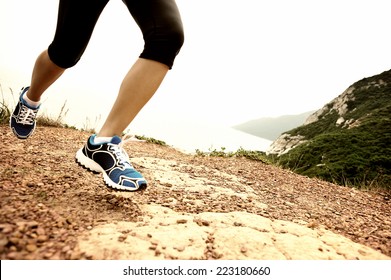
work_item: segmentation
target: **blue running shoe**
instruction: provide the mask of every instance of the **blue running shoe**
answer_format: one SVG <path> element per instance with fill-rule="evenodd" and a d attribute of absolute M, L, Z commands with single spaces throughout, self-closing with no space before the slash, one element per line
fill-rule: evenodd
<path fill-rule="evenodd" d="M 89 138 L 85 146 L 76 152 L 76 162 L 80 164 L 83 167 L 93 172 L 102 173 L 103 175 L 104 181 L 109 187 L 121 190 L 134 191 L 147 188 L 147 182 L 140 173 L 136 171 L 129 161 L 129 156 L 122 147 L 122 140 L 118 136 L 114 136 L 111 141 L 106 143 L 94 144 L 94 139 L 96 135 L 89 136 Z"/>
<path fill-rule="evenodd" d="M 14 134 L 20 139 L 26 139 L 33 134 L 36 126 L 36 117 L 40 106 L 34 108 L 27 104 L 27 102 L 23 99 L 23 95 L 29 90 L 29 87 L 24 87 L 20 95 L 18 103 L 10 119 L 10 126 Z"/>

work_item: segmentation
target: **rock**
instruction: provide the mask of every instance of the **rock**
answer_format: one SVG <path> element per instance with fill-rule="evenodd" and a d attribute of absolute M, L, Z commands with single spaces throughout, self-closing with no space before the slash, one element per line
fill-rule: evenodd
<path fill-rule="evenodd" d="M 293 136 L 287 133 L 280 135 L 272 144 L 271 144 L 269 148 L 266 152 L 268 154 L 275 154 L 279 156 L 286 153 L 292 149 L 306 142 L 305 137 L 300 135 Z"/>
<path fill-rule="evenodd" d="M 21 254 L 17 252 L 11 252 L 7 254 L 7 259 L 14 260 L 22 259 L 21 256 Z"/>
<path fill-rule="evenodd" d="M 71 248 L 68 244 L 67 246 L 63 247 L 61 251 L 64 253 L 65 253 L 71 250 Z"/>
<path fill-rule="evenodd" d="M 186 247 L 184 246 L 177 246 L 179 247 L 174 247 L 174 250 L 175 248 L 178 252 L 182 252 L 185 251 Z"/>
<path fill-rule="evenodd" d="M 120 242 L 124 242 L 127 238 L 127 235 L 121 235 L 118 237 L 118 241 Z"/>
<path fill-rule="evenodd" d="M 48 240 L 48 236 L 44 235 L 39 235 L 37 238 L 37 242 L 43 243 L 44 242 Z"/>
<path fill-rule="evenodd" d="M 194 221 L 197 225 L 202 226 L 210 226 L 210 222 L 205 220 L 199 219 L 194 219 Z"/>
<path fill-rule="evenodd" d="M 40 227 L 38 227 L 36 231 L 37 234 L 40 235 L 45 235 L 45 233 L 46 233 L 44 228 Z"/>
<path fill-rule="evenodd" d="M 36 184 L 32 182 L 28 182 L 26 185 L 27 187 L 32 188 L 36 187 L 37 185 Z"/>
<path fill-rule="evenodd" d="M 13 229 L 12 225 L 8 224 L 1 224 L 0 227 L 1 232 L 5 234 L 11 233 L 13 230 Z"/>
<path fill-rule="evenodd" d="M 37 246 L 34 244 L 29 244 L 26 246 L 26 250 L 29 252 L 33 252 L 37 250 Z"/>

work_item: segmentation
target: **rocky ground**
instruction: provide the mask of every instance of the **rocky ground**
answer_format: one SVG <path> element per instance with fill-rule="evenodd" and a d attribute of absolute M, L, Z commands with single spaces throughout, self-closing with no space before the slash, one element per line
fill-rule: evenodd
<path fill-rule="evenodd" d="M 106 188 L 100 174 L 93 174 L 79 167 L 74 160 L 74 154 L 84 143 L 88 136 L 85 132 L 70 129 L 38 127 L 33 137 L 24 141 L 17 140 L 6 126 L 0 126 L 0 259 L 391 259 L 391 204 L 389 194 L 380 192 L 364 192 L 301 176 L 273 166 L 241 158 L 211 158 L 184 154 L 172 148 L 141 142 L 132 142 L 125 145 L 134 165 L 148 180 L 149 186 L 145 191 L 132 193 L 115 191 Z"/>

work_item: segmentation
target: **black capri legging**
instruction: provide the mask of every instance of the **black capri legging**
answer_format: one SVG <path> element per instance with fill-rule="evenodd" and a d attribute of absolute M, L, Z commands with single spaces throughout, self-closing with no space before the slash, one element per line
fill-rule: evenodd
<path fill-rule="evenodd" d="M 157 61 L 167 65 L 171 69 L 175 59 L 184 41 L 184 36 L 181 18 L 175 0 L 123 0 L 135 21 L 141 29 L 145 43 L 143 51 L 139 57 Z M 64 68 L 69 68 L 75 65 L 79 61 L 85 50 L 91 37 L 93 30 L 100 15 L 109 0 L 60 0 L 56 32 L 53 40 L 48 49 L 50 59 L 58 66 Z"/>

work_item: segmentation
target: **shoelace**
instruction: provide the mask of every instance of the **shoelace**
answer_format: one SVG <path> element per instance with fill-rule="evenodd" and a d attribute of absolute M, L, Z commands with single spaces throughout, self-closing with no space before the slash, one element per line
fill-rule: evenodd
<path fill-rule="evenodd" d="M 17 122 L 22 124 L 25 125 L 33 125 L 37 115 L 38 109 L 31 109 L 26 106 L 22 104 L 21 105 L 21 110 L 18 116 Z"/>
<path fill-rule="evenodd" d="M 135 141 L 134 138 L 135 140 L 134 136 L 127 134 L 125 134 L 121 142 L 117 145 L 114 144 L 110 145 L 113 152 L 117 159 L 119 164 L 124 165 L 129 165 L 130 168 L 133 168 L 132 164 L 130 162 L 129 156 L 125 150 L 124 148 L 124 144 L 131 141 Z"/>
<path fill-rule="evenodd" d="M 128 155 L 124 149 L 119 145 L 113 144 L 109 144 L 110 148 L 110 149 L 114 154 L 117 160 L 117 163 L 120 165 L 124 165 L 122 166 L 128 165 L 131 167 L 133 166 L 130 164 Z"/>

